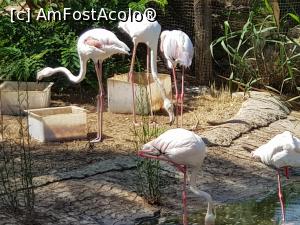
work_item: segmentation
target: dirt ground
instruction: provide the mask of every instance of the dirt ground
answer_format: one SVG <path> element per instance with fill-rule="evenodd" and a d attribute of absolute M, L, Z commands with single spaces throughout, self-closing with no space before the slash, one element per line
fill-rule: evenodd
<path fill-rule="evenodd" d="M 82 104 L 76 96 L 60 96 L 54 95 L 51 106 L 55 107 L 57 106 L 76 105 L 84 108 L 88 110 L 88 138 L 85 140 L 80 140 L 60 142 L 56 142 L 40 143 L 31 139 L 32 152 L 34 164 L 34 176 L 37 176 L 54 173 L 58 171 L 67 171 L 76 169 L 88 164 L 110 158 L 116 155 L 126 155 L 135 153 L 134 146 L 134 136 L 132 119 L 132 115 L 124 114 L 116 114 L 105 111 L 103 124 L 104 138 L 103 142 L 95 144 L 90 144 L 88 139 L 93 139 L 96 134 L 97 124 L 96 110 L 94 102 Z M 183 127 L 187 129 L 192 129 L 197 127 L 198 132 L 208 127 L 207 121 L 215 121 L 226 120 L 235 114 L 238 110 L 242 102 L 242 98 L 231 98 L 227 91 L 217 97 L 213 97 L 209 94 L 202 96 L 198 96 L 194 93 L 187 94 L 184 116 L 184 123 Z M 5 128 L 4 136 L 9 139 L 15 139 L 18 137 L 19 121 L 19 117 L 5 115 L 3 119 Z M 167 113 L 163 111 L 155 113 L 155 119 L 160 130 L 166 130 L 171 128 L 175 128 L 175 124 L 169 127 Z M 26 127 L 26 118 L 23 118 L 23 123 Z M 139 115 L 138 120 L 141 121 L 142 119 Z"/>
<path fill-rule="evenodd" d="M 160 212 L 162 217 L 170 215 L 180 217 L 181 212 L 180 199 L 181 179 L 182 175 L 166 164 L 162 164 L 163 172 L 163 180 L 168 181 L 162 187 L 162 198 L 161 205 L 149 205 L 136 191 L 138 180 L 136 168 L 132 119 L 132 115 L 117 115 L 105 111 L 104 116 L 104 132 L 105 138 L 103 142 L 92 145 L 86 140 L 50 143 L 43 144 L 35 141 L 32 142 L 33 149 L 32 153 L 34 164 L 33 170 L 35 184 L 37 220 L 40 224 L 58 225 L 81 224 L 127 225 L 136 224 L 143 224 L 136 222 L 141 218 L 153 217 L 156 213 Z M 248 151 L 243 148 L 246 143 L 251 150 L 264 143 L 274 135 L 285 130 L 291 130 L 300 136 L 300 112 L 293 112 L 290 116 L 277 120 L 264 127 L 256 129 L 242 135 L 228 147 L 210 147 L 197 183 L 201 189 L 210 193 L 217 205 L 229 202 L 242 201 L 251 198 L 261 198 L 267 193 L 276 189 L 276 178 L 273 170 L 258 162 L 252 160 Z M 244 100 L 243 98 L 230 98 L 228 94 L 223 94 L 218 97 L 213 97 L 207 94 L 203 96 L 193 93 L 191 89 L 186 102 L 184 117 L 184 128 L 193 129 L 198 133 L 210 129 L 209 121 L 223 121 L 232 117 L 238 112 Z M 77 96 L 53 96 L 52 106 L 60 106 L 72 104 L 77 104 L 89 110 L 88 118 L 89 138 L 93 136 L 96 129 L 96 120 L 95 109 L 92 98 L 88 104 L 83 104 Z M 205 211 L 206 203 L 189 193 L 189 212 Z M 4 116 L 4 122 L 7 126 L 7 134 L 12 138 L 17 134 L 16 130 L 18 125 L 16 117 Z M 12 215 L 0 209 L 0 225 L 21 224 L 16 215 Z M 168 129 L 168 118 L 164 112 L 160 112 L 155 116 L 161 129 Z M 157 221 L 151 224 L 158 224 Z"/>

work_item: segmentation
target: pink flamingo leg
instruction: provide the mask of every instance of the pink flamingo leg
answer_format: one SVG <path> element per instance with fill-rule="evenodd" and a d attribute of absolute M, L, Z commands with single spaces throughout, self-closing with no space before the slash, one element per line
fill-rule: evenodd
<path fill-rule="evenodd" d="M 154 121 L 154 119 L 152 107 L 152 95 L 150 81 L 150 69 L 149 71 L 150 67 L 150 49 L 147 45 L 147 80 L 149 91 L 149 96 L 150 110 L 151 120 Z"/>
<path fill-rule="evenodd" d="M 152 150 L 142 150 L 138 152 L 138 156 L 145 158 L 159 160 L 165 161 L 170 163 L 174 165 L 177 169 L 178 170 L 184 174 L 184 178 L 182 195 L 183 213 L 183 225 L 188 225 L 187 203 L 186 187 L 187 185 L 187 168 L 185 165 L 181 165 L 176 163 L 169 159 L 165 156 L 161 155 L 157 156 L 155 155 L 151 155 Z"/>
<path fill-rule="evenodd" d="M 184 70 L 185 70 L 183 66 L 182 71 L 182 80 L 181 93 L 181 97 L 180 95 L 181 103 L 180 101 L 181 106 L 179 107 L 181 107 L 180 112 L 181 110 L 181 128 L 183 125 L 183 110 L 184 94 Z"/>
<path fill-rule="evenodd" d="M 278 195 L 280 202 L 281 206 L 282 220 L 284 223 L 285 221 L 285 209 L 283 197 L 281 183 L 280 179 L 280 175 L 279 170 L 277 170 L 278 184 Z"/>
<path fill-rule="evenodd" d="M 186 191 L 187 179 L 186 166 L 183 167 L 184 171 L 183 173 L 184 175 L 183 192 L 182 194 L 183 208 L 183 225 L 188 225 L 188 221 L 187 206 L 187 198 Z"/>
<path fill-rule="evenodd" d="M 285 175 L 288 180 L 289 178 L 289 169 L 287 165 L 284 169 L 285 169 Z"/>
<path fill-rule="evenodd" d="M 133 100 L 132 104 L 133 120 L 134 125 L 137 125 L 136 115 L 135 108 L 135 96 L 134 79 L 134 70 L 135 58 L 136 54 L 137 44 L 134 44 L 133 52 L 132 57 L 130 69 L 129 74 L 129 79 L 131 83 L 132 89 L 132 102 Z"/>
<path fill-rule="evenodd" d="M 173 78 L 175 90 L 176 106 L 176 127 L 178 127 L 178 98 L 179 98 L 177 85 L 176 72 L 174 65 L 172 70 L 173 74 Z"/>
<path fill-rule="evenodd" d="M 93 140 L 90 142 L 94 143 L 101 142 L 102 140 L 103 121 L 103 108 L 104 96 L 104 92 L 102 82 L 102 62 L 99 61 L 96 65 L 95 63 L 95 69 L 97 74 L 99 89 L 99 93 L 97 97 L 97 122 L 98 126 L 97 131 L 97 137 Z"/>

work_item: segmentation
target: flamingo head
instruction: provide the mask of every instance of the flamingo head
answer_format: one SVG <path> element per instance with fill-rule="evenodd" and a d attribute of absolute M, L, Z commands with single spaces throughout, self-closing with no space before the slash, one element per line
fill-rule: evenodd
<path fill-rule="evenodd" d="M 143 148 L 139 151 L 138 152 L 138 156 L 144 157 L 146 158 L 150 156 L 155 156 L 153 157 L 161 155 L 161 153 L 160 149 L 159 149 L 152 145 L 152 141 L 151 141 L 147 143 L 142 147 Z"/>
<path fill-rule="evenodd" d="M 160 51 L 163 52 L 164 52 L 164 49 L 163 44 L 166 37 L 169 33 L 171 31 L 168 30 L 166 30 L 162 32 L 160 36 Z"/>
<path fill-rule="evenodd" d="M 173 105 L 169 99 L 165 99 L 164 102 L 164 108 L 167 112 L 169 116 L 169 122 L 171 126 L 175 120 L 174 110 L 174 106 Z"/>
<path fill-rule="evenodd" d="M 263 162 L 263 160 L 265 156 L 263 154 L 262 156 L 260 149 L 262 148 L 260 148 L 255 149 L 257 150 L 251 151 L 250 155 L 251 153 L 251 157 L 253 160 L 258 162 L 261 161 Z"/>
<path fill-rule="evenodd" d="M 47 67 L 41 70 L 37 73 L 36 80 L 39 81 L 46 77 L 51 76 L 53 73 L 53 69 L 49 67 Z"/>
<path fill-rule="evenodd" d="M 122 21 L 121 20 L 118 24 L 118 29 L 120 29 L 120 30 L 129 34 L 129 30 L 127 28 L 127 23 Z"/>
<path fill-rule="evenodd" d="M 215 225 L 216 216 L 216 212 L 214 207 L 214 213 L 212 212 L 207 212 L 206 216 L 205 217 L 205 225 Z"/>

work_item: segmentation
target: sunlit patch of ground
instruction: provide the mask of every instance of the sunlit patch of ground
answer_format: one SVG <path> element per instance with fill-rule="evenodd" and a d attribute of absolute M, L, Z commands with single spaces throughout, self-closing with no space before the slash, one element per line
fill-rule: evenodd
<path fill-rule="evenodd" d="M 63 142 L 40 143 L 34 140 L 31 141 L 32 153 L 34 164 L 34 175 L 48 174 L 60 171 L 67 171 L 81 167 L 94 162 L 113 157 L 120 154 L 129 154 L 134 153 L 134 140 L 132 119 L 132 115 L 124 114 L 116 114 L 109 112 L 104 112 L 104 142 L 93 145 L 89 144 L 88 140 L 92 138 L 95 133 L 97 126 L 96 108 L 92 100 L 88 103 L 82 103 L 82 100 L 73 96 L 65 96 L 61 99 L 55 96 L 51 106 L 62 106 L 74 104 L 84 108 L 88 109 L 88 139 L 71 141 Z M 184 109 L 183 127 L 189 129 L 196 129 L 198 133 L 203 129 L 208 126 L 207 121 L 222 121 L 228 119 L 236 113 L 240 107 L 244 99 L 236 97 L 232 98 L 228 92 L 223 91 L 213 98 L 209 93 L 201 96 L 187 94 Z M 5 115 L 3 118 L 4 130 L 4 136 L 6 140 L 14 141 L 20 137 L 20 123 L 26 128 L 26 117 L 22 120 L 18 117 Z M 155 112 L 155 118 L 158 127 L 162 130 L 166 130 L 172 128 L 176 128 L 174 124 L 171 128 L 168 124 L 168 117 L 165 111 Z M 142 121 L 141 116 L 138 116 L 138 121 Z"/>

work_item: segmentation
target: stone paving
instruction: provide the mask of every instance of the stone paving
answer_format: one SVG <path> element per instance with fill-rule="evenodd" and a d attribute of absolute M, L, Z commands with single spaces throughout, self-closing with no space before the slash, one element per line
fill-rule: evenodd
<path fill-rule="evenodd" d="M 136 189 L 138 182 L 136 167 L 136 156 L 131 156 L 121 156 L 88 165 L 76 170 L 44 176 L 34 178 L 36 202 L 37 221 L 44 225 L 124 225 L 143 224 L 136 221 L 140 218 L 152 217 L 161 211 L 161 216 L 181 216 L 181 198 L 180 194 L 181 184 L 181 174 L 176 172 L 172 167 L 164 163 L 162 165 L 164 179 L 169 181 L 162 189 L 162 202 L 160 206 L 152 206 L 146 203 L 142 197 L 137 194 Z M 217 204 L 240 201 L 252 198 L 261 198 L 271 191 L 277 190 L 276 177 L 274 171 L 261 163 L 251 160 L 249 151 L 254 149 L 275 135 L 285 130 L 290 130 L 300 137 L 300 114 L 293 114 L 271 123 L 268 126 L 245 133 L 240 138 L 233 140 L 230 147 L 223 147 L 217 146 L 209 148 L 208 155 L 204 163 L 202 172 L 199 171 L 199 178 L 197 182 L 199 188 L 210 193 Z M 205 211 L 206 203 L 192 194 L 188 192 L 189 212 Z M 20 225 L 18 215 L 12 216 L 0 208 L 0 225 Z"/>

